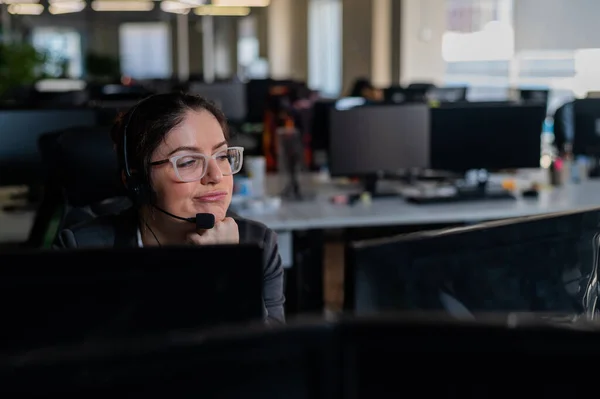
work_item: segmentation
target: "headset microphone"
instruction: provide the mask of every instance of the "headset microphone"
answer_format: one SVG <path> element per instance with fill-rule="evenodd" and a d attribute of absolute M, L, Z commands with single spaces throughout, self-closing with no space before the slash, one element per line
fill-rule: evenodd
<path fill-rule="evenodd" d="M 199 213 L 194 217 L 186 218 L 175 215 L 165 210 L 153 205 L 154 208 L 163 213 L 173 218 L 184 221 L 196 224 L 196 230 L 203 230 L 212 229 L 215 224 L 215 218 L 213 214 L 209 213 Z"/>

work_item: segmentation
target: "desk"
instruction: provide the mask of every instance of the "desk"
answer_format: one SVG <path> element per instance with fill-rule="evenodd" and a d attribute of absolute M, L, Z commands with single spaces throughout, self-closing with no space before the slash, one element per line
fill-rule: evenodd
<path fill-rule="evenodd" d="M 240 212 L 242 216 L 264 223 L 278 233 L 280 242 L 280 251 L 284 265 L 290 269 L 291 285 L 295 287 L 296 307 L 300 311 L 322 309 L 323 293 L 323 266 L 323 230 L 365 227 L 422 225 L 469 223 L 558 212 L 600 206 L 600 181 L 587 181 L 580 184 L 574 184 L 541 192 L 538 199 L 474 201 L 461 203 L 421 205 L 409 204 L 398 198 L 375 199 L 370 206 L 359 204 L 352 206 L 330 204 L 326 196 L 318 196 L 313 201 L 284 203 L 275 214 L 254 214 L 250 212 Z M 24 241 L 33 222 L 33 214 L 29 212 L 10 214 L 0 212 L 0 241 Z"/>
<path fill-rule="evenodd" d="M 590 207 L 600 206 L 600 181 L 588 181 L 581 184 L 575 184 L 543 191 L 537 199 L 472 201 L 457 203 L 419 205 L 407 203 L 400 198 L 375 199 L 370 205 L 356 204 L 352 206 L 333 204 L 323 198 L 308 202 L 284 203 L 279 211 L 273 214 L 254 214 L 250 212 L 240 212 L 242 216 L 261 222 L 278 231 L 291 231 L 341 228 L 450 223 L 473 223 L 482 221 L 544 214 Z"/>

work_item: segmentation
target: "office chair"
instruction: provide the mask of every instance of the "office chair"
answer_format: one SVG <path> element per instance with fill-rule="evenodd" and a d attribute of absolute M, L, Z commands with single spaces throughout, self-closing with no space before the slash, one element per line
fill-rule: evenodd
<path fill-rule="evenodd" d="M 43 163 L 47 172 L 44 197 L 37 211 L 26 247 L 37 248 L 47 246 L 53 242 L 57 233 L 64 228 L 107 214 L 117 213 L 132 205 L 123 190 L 118 178 L 118 167 L 107 127 L 91 127 L 87 126 L 52 132 L 41 136 L 38 143 Z"/>

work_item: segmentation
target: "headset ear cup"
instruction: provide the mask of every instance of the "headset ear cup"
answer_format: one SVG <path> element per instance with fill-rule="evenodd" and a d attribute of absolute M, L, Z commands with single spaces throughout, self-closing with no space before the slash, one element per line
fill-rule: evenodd
<path fill-rule="evenodd" d="M 132 176 L 127 179 L 127 187 L 131 198 L 137 206 L 145 205 L 154 204 L 156 194 L 149 184 L 145 183 L 135 176 Z"/>
<path fill-rule="evenodd" d="M 145 202 L 144 196 L 144 192 L 143 184 L 139 180 L 139 179 L 131 175 L 126 182 L 128 192 L 134 204 L 139 205 L 143 205 Z"/>

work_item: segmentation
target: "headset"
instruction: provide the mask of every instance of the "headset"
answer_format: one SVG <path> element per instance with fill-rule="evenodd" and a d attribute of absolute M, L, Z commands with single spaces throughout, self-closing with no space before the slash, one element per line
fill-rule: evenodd
<path fill-rule="evenodd" d="M 156 205 L 156 194 L 149 183 L 147 179 L 142 178 L 139 174 L 133 174 L 130 169 L 127 148 L 127 131 L 134 115 L 140 106 L 150 99 L 159 96 L 159 93 L 145 98 L 136 104 L 130 111 L 123 128 L 123 167 L 125 174 L 125 185 L 130 197 L 136 206 L 148 205 L 169 216 L 176 219 L 196 224 L 196 229 L 201 230 L 212 229 L 215 224 L 215 219 L 213 214 L 207 213 L 199 213 L 194 217 L 187 218 L 175 215 L 166 211 Z"/>

